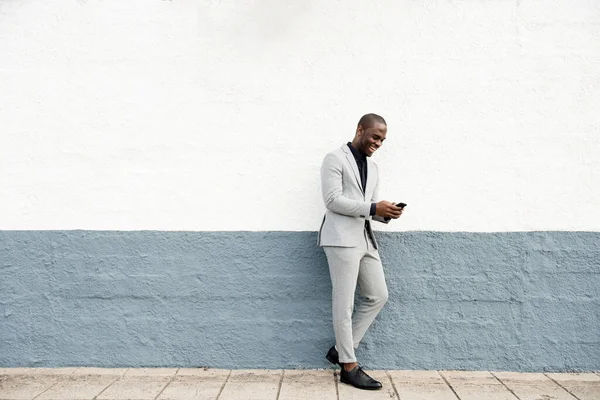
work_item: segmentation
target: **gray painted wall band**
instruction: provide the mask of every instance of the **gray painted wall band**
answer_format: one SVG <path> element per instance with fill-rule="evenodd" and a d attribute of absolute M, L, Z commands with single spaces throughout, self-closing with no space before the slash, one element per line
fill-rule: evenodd
<path fill-rule="evenodd" d="M 0 366 L 196 367 L 201 366 L 232 368 L 326 368 L 325 352 L 333 343 L 330 308 L 330 282 L 324 253 L 315 246 L 316 232 L 8 231 L 0 231 Z M 600 232 L 439 233 L 435 232 L 378 233 L 391 298 L 356 353 L 367 368 L 543 371 L 600 370 Z"/>

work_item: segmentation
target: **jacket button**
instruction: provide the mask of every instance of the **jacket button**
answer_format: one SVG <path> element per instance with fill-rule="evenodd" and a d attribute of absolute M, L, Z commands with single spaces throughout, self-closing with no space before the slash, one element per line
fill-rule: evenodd
<path fill-rule="evenodd" d="M 365 216 L 364 215 L 360 215 L 361 218 L 365 218 Z"/>

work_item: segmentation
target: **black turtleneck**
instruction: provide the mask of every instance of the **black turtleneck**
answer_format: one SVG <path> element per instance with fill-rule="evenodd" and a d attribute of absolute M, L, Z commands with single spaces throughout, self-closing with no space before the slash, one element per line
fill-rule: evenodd
<path fill-rule="evenodd" d="M 357 164 L 359 171 L 363 193 L 366 191 L 366 186 L 368 170 L 367 163 L 367 155 L 355 148 L 350 141 L 347 144 L 353 155 Z M 376 211 L 376 203 L 371 203 L 370 214 L 371 216 L 375 215 Z"/>

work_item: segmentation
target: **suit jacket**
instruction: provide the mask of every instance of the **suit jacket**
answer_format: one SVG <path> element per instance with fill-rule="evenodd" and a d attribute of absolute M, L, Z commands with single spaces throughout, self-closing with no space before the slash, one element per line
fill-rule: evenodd
<path fill-rule="evenodd" d="M 364 238 L 365 220 L 375 220 L 380 222 L 387 223 L 382 217 L 369 215 L 372 202 L 379 202 L 379 181 L 377 164 L 367 157 L 367 177 L 366 188 L 364 192 L 361 184 L 360 175 L 356 161 L 349 147 L 345 144 L 326 155 L 321 165 L 321 184 L 323 199 L 326 207 L 326 211 L 319 231 L 318 240 L 320 246 L 357 247 Z M 370 233 L 377 249 L 377 244 L 372 231 Z"/>

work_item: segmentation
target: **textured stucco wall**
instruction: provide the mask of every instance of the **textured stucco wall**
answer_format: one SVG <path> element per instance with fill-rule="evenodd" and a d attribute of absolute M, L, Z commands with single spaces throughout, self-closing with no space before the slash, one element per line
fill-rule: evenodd
<path fill-rule="evenodd" d="M 4 231 L 0 233 L 0 344 L 0 366 L 183 366 L 295 368 L 326 367 L 324 353 L 333 342 L 330 309 L 330 284 L 325 257 L 315 245 L 315 232 L 168 232 L 64 231 L 26 232 Z M 600 370 L 600 234 L 581 232 L 471 233 L 410 232 L 381 234 L 380 239 L 391 298 L 367 335 L 358 353 L 363 364 L 375 368 L 531 370 Z"/>
<path fill-rule="evenodd" d="M 432 1 L 336 1 L 134 0 L 78 1 L 0 1 L 0 205 L 0 229 L 60 229 L 238 231 L 315 231 L 323 213 L 317 176 L 322 156 L 352 137 L 358 118 L 367 111 L 381 113 L 389 122 L 389 137 L 375 160 L 381 165 L 383 198 L 411 204 L 401 224 L 390 224 L 389 230 L 475 231 L 600 230 L 600 112 L 600 3 L 594 0 Z"/>
<path fill-rule="evenodd" d="M 319 191 L 318 171 L 323 155 L 352 138 L 358 117 L 367 112 L 381 113 L 389 123 L 387 144 L 377 153 L 383 198 L 410 204 L 402 219 L 383 227 L 381 236 L 392 298 L 360 352 L 361 361 L 375 367 L 545 370 L 598 369 L 600 185 L 600 3 L 594 0 L 434 1 L 211 1 L 172 0 L 0 1 L 0 365 L 55 366 L 61 365 L 146 366 L 301 367 L 324 366 L 322 351 L 331 345 L 329 282 L 324 257 L 314 242 L 324 209 Z"/>

